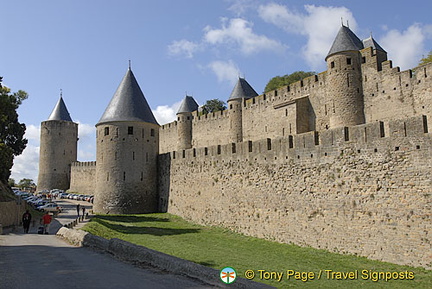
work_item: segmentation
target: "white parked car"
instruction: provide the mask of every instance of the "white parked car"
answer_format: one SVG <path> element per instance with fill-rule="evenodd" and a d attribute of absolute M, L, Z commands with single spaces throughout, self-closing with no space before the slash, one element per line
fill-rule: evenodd
<path fill-rule="evenodd" d="M 60 213 L 63 209 L 62 207 L 54 203 L 48 203 L 38 208 L 40 211 L 49 212 L 56 212 Z"/>

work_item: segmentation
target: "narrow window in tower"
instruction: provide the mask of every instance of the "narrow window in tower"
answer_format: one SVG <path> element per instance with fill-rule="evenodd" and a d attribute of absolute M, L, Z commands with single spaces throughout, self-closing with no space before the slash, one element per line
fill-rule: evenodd
<path fill-rule="evenodd" d="M 362 57 L 362 63 L 366 63 L 366 57 Z"/>
<path fill-rule="evenodd" d="M 135 160 L 135 152 L 133 152 L 132 155 L 132 159 Z"/>
<path fill-rule="evenodd" d="M 123 181 L 127 180 L 126 179 L 126 172 L 123 172 Z"/>
<path fill-rule="evenodd" d="M 106 179 L 106 181 L 109 181 L 109 172 L 107 172 Z"/>
<path fill-rule="evenodd" d="M 288 116 L 288 109 L 286 109 L 285 112 L 285 116 Z"/>
<path fill-rule="evenodd" d="M 347 65 L 351 65 L 352 63 L 351 62 L 351 58 L 347 58 L 346 61 L 347 59 Z"/>
<path fill-rule="evenodd" d="M 141 176 L 140 180 L 143 181 L 143 172 L 141 172 Z"/>
<path fill-rule="evenodd" d="M 330 64 L 332 69 L 333 68 L 335 67 L 335 64 L 333 60 Z"/>
<path fill-rule="evenodd" d="M 63 155 L 65 155 L 65 151 L 64 149 Z"/>
<path fill-rule="evenodd" d="M 109 134 L 109 127 L 105 127 L 104 130 L 104 136 L 110 135 Z"/>
<path fill-rule="evenodd" d="M 154 129 L 151 129 L 151 136 L 154 136 L 155 134 L 155 133 Z"/>
<path fill-rule="evenodd" d="M 129 126 L 128 129 L 128 135 L 133 135 L 133 126 Z"/>
<path fill-rule="evenodd" d="M 234 108 L 233 107 L 231 103 L 230 105 L 230 109 Z"/>

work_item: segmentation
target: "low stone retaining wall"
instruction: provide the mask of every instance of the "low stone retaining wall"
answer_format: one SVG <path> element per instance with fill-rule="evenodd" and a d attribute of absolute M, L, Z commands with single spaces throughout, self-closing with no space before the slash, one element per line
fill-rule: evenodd
<path fill-rule="evenodd" d="M 23 200 L 20 205 L 19 203 L 18 205 L 16 201 L 13 201 L 9 202 L 0 202 L 0 224 L 4 227 L 15 225 L 17 226 L 20 225 L 21 220 L 22 216 L 26 209 L 26 204 Z"/>
<path fill-rule="evenodd" d="M 241 278 L 237 278 L 235 282 L 225 286 L 220 279 L 218 270 L 188 261 L 180 258 L 169 255 L 141 246 L 130 243 L 116 238 L 109 240 L 91 234 L 80 230 L 69 229 L 63 226 L 56 235 L 75 245 L 80 246 L 90 247 L 109 252 L 119 259 L 136 264 L 149 265 L 165 271 L 179 275 L 183 275 L 197 279 L 208 284 L 222 288 L 275 288 L 264 284 L 251 281 Z"/>

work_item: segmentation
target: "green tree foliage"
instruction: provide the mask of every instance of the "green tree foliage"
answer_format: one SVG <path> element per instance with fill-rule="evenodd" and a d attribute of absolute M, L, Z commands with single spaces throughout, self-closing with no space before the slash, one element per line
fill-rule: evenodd
<path fill-rule="evenodd" d="M 276 89 L 281 87 L 286 86 L 295 82 L 316 74 L 315 72 L 296 71 L 289 75 L 279 76 L 273 77 L 267 84 L 264 91 L 265 93 Z"/>
<path fill-rule="evenodd" d="M 36 186 L 33 180 L 34 179 L 30 179 L 24 178 L 20 180 L 18 184 L 18 187 L 23 188 L 28 188 Z"/>
<path fill-rule="evenodd" d="M 8 181 L 8 185 L 11 187 L 15 187 L 16 185 L 15 179 L 11 178 L 9 178 Z"/>
<path fill-rule="evenodd" d="M 17 110 L 22 101 L 28 97 L 27 93 L 21 90 L 15 93 L 11 93 L 10 89 L 6 87 L 2 87 L 0 82 L 0 181 L 7 183 L 13 163 L 13 157 L 22 153 L 26 146 L 27 141 L 24 137 L 26 126 L 18 121 L 18 117 Z"/>
<path fill-rule="evenodd" d="M 210 99 L 212 100 L 207 100 L 205 104 L 202 106 L 202 110 L 204 114 L 209 113 L 224 110 L 227 108 L 224 101 L 217 99 Z"/>
<path fill-rule="evenodd" d="M 431 50 L 428 55 L 428 56 L 421 59 L 419 63 L 419 65 L 424 65 L 428 63 L 432 63 L 432 50 Z"/>

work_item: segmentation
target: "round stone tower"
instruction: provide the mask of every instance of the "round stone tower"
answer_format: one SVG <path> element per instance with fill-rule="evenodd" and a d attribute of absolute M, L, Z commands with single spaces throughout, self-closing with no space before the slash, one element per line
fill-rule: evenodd
<path fill-rule="evenodd" d="M 41 123 L 40 146 L 38 186 L 38 191 L 45 190 L 57 189 L 66 190 L 70 188 L 70 167 L 72 162 L 77 161 L 78 124 L 73 122 L 61 96 L 48 119 L 48 120 Z"/>
<path fill-rule="evenodd" d="M 342 26 L 326 58 L 327 66 L 327 93 L 329 97 L 329 101 L 328 105 L 330 113 L 329 122 L 331 128 L 356 125 L 365 123 L 364 109 L 362 79 L 361 70 L 361 63 L 362 59 L 360 51 L 364 47 L 362 42 L 347 26 Z"/>
<path fill-rule="evenodd" d="M 98 213 L 115 214 L 128 214 L 156 212 L 158 207 L 157 188 L 157 158 L 159 150 L 159 126 L 130 68 L 129 68 L 118 88 L 101 118 L 96 125 L 97 136 L 96 183 L 94 206 L 94 211 Z"/>
<path fill-rule="evenodd" d="M 183 100 L 177 113 L 178 123 L 178 150 L 188 149 L 192 147 L 192 118 L 193 120 L 192 112 L 197 110 L 199 106 L 198 105 L 192 96 L 186 96 Z"/>
<path fill-rule="evenodd" d="M 232 92 L 228 101 L 229 116 L 230 126 L 230 141 L 235 143 L 244 141 L 243 140 L 242 109 L 244 100 L 252 98 L 258 95 L 256 92 L 244 78 L 239 78 L 237 83 Z"/>

